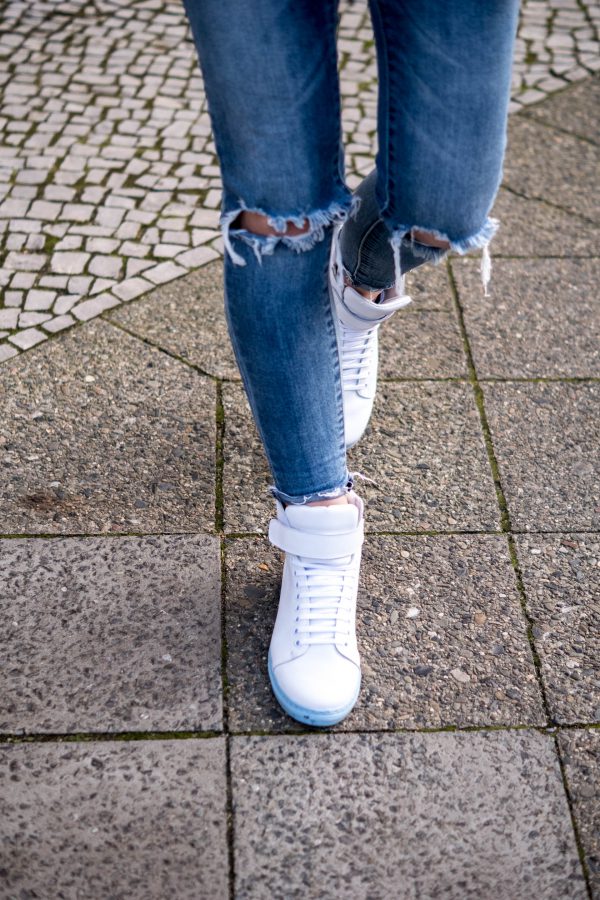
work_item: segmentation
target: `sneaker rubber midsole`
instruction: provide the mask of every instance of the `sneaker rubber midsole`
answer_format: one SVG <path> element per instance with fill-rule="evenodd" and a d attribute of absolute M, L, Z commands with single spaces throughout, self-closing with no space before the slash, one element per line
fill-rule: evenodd
<path fill-rule="evenodd" d="M 360 679 L 356 691 L 351 701 L 342 707 L 330 710 L 314 710 L 301 706 L 290 699 L 281 688 L 276 679 L 272 664 L 270 651 L 268 657 L 268 670 L 272 688 L 276 698 L 286 713 L 301 723 L 319 726 L 333 725 L 343 720 L 351 711 L 355 705 L 360 691 Z"/>

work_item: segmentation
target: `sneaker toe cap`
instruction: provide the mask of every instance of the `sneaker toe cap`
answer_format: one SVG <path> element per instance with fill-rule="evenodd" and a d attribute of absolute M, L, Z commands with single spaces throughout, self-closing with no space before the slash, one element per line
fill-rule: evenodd
<path fill-rule="evenodd" d="M 360 688 L 360 670 L 356 664 L 342 655 L 334 646 L 325 645 L 310 648 L 303 656 L 278 665 L 273 673 L 279 689 L 292 703 L 302 708 L 315 713 L 334 713 L 347 707 L 355 701 Z"/>

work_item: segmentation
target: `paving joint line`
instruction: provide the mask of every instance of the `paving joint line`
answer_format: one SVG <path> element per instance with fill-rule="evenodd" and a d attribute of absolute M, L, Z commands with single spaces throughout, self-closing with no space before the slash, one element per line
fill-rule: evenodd
<path fill-rule="evenodd" d="M 527 624 L 527 634 L 543 706 L 548 722 L 551 726 L 558 727 L 552 713 L 543 678 L 542 667 L 533 632 L 533 619 L 529 610 L 526 591 L 513 532 L 512 531 L 508 506 L 501 482 L 499 468 L 494 449 L 491 431 L 485 409 L 485 402 L 482 389 L 478 382 L 477 373 L 473 358 L 459 293 L 450 260 L 447 267 L 458 314 L 470 371 L 472 372 L 474 389 L 490 463 L 497 488 L 497 498 L 503 514 L 503 525 L 506 529 L 507 542 L 516 580 L 522 612 Z M 572 831 L 585 884 L 588 900 L 592 900 L 591 882 L 586 860 L 585 851 L 580 836 L 566 774 L 564 763 L 561 755 L 557 737 L 555 732 L 554 746 L 564 792 L 569 811 Z"/>
<path fill-rule="evenodd" d="M 298 726 L 299 728 L 266 730 L 254 728 L 222 731 L 188 731 L 108 732 L 38 733 L 22 734 L 12 733 L 0 734 L 0 745 L 36 744 L 45 743 L 92 743 L 157 741 L 176 740 L 209 740 L 217 738 L 248 737 L 264 736 L 275 737 L 332 734 L 338 735 L 373 734 L 387 735 L 400 734 L 489 733 L 523 731 L 534 731 L 554 737 L 558 734 L 564 732 L 587 730 L 600 731 L 600 722 L 578 722 L 574 723 L 551 725 L 541 725 L 533 723 L 507 724 L 456 725 L 388 728 L 346 728 L 342 729 Z"/>
<path fill-rule="evenodd" d="M 529 611 L 526 594 L 514 538 L 507 501 L 502 485 L 499 466 L 493 443 L 493 439 L 485 408 L 485 399 L 478 377 L 471 348 L 462 305 L 451 262 L 447 260 L 447 269 L 457 313 L 474 394 L 490 468 L 495 487 L 497 500 L 501 516 L 501 528 L 506 535 L 509 553 L 515 576 L 521 609 L 526 623 L 526 631 L 544 710 L 548 724 L 554 724 L 542 675 L 542 668 L 533 633 L 533 619 Z"/>
<path fill-rule="evenodd" d="M 543 197 L 526 194 L 512 187 L 508 183 L 503 182 L 502 187 L 508 192 L 522 199 L 529 201 L 534 201 L 542 203 L 553 210 L 558 210 L 566 214 L 572 218 L 576 218 L 595 228 L 600 228 L 600 222 L 573 210 L 551 201 Z"/>
<path fill-rule="evenodd" d="M 141 538 L 162 536 L 169 537 L 192 537 L 197 536 L 217 538 L 221 537 L 226 540 L 266 539 L 266 532 L 239 532 L 181 531 L 159 532 L 152 531 L 136 532 L 110 532 L 35 533 L 0 533 L 0 540 L 40 539 L 45 540 L 116 538 L 132 537 Z M 483 529 L 417 530 L 367 530 L 364 534 L 374 537 L 435 537 L 458 536 L 503 536 L 507 533 L 501 530 Z M 513 528 L 510 534 L 518 536 L 574 535 L 572 534 L 596 536 L 600 534 L 600 530 L 574 526 L 557 529 L 538 529 L 532 530 Z"/>
<path fill-rule="evenodd" d="M 557 733 L 554 737 L 554 745 L 569 812 L 570 819 L 574 835 L 578 855 L 584 878 L 588 900 L 593 900 L 590 872 L 587 862 L 586 853 L 580 833 L 575 812 L 574 804 L 569 785 L 566 768 Z"/>
<path fill-rule="evenodd" d="M 231 760 L 231 737 L 229 723 L 229 695 L 226 599 L 227 591 L 226 542 L 221 538 L 220 543 L 220 564 L 221 584 L 220 607 L 221 641 L 221 665 L 223 725 L 225 741 L 226 795 L 226 833 L 228 862 L 229 899 L 235 900 L 235 831 Z"/>
<path fill-rule="evenodd" d="M 529 112 L 530 106 L 516 115 L 520 118 L 525 118 L 530 122 L 544 127 L 555 132 L 572 137 L 589 144 L 594 147 L 600 146 L 599 142 L 575 131 L 566 129 L 555 124 L 540 117 L 532 116 Z M 536 104 L 532 104 L 532 107 L 544 104 L 547 98 L 542 99 Z"/>

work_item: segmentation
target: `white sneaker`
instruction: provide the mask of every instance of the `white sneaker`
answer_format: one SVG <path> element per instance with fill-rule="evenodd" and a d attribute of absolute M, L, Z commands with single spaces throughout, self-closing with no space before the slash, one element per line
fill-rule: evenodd
<path fill-rule="evenodd" d="M 324 507 L 289 505 L 285 508 L 277 501 L 277 518 L 270 521 L 269 538 L 273 544 L 286 552 L 279 606 L 269 651 L 268 666 L 273 691 L 279 703 L 290 716 L 305 724 L 324 726 L 336 724 L 349 714 L 357 700 L 361 683 L 360 662 L 355 631 L 356 603 L 363 532 L 363 503 L 354 492 L 349 492 L 349 504 Z"/>
<path fill-rule="evenodd" d="M 342 382 L 346 449 L 355 445 L 364 433 L 370 418 L 376 393 L 378 361 L 378 331 L 381 324 L 392 316 L 394 312 L 412 302 L 410 297 L 392 290 L 386 291 L 383 301 L 379 302 L 368 299 L 350 286 L 344 285 L 339 272 L 339 263 L 333 260 L 330 269 L 330 282 L 337 316 L 338 342 Z"/>

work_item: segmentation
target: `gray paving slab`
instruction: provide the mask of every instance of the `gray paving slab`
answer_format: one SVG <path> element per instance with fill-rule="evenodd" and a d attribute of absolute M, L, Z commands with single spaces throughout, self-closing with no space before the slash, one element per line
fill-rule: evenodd
<path fill-rule="evenodd" d="M 5 398 L 0 409 L 0 458 L 4 466 L 0 492 L 2 533 L 176 532 L 213 530 L 214 518 L 215 387 L 211 380 L 106 322 L 97 321 L 53 339 L 37 351 L 8 361 L 0 370 L 0 394 Z"/>
<path fill-rule="evenodd" d="M 442 311 L 450 315 L 454 313 L 454 305 L 448 272 L 443 261 L 435 265 L 423 265 L 406 274 L 406 291 L 413 300 L 412 306 L 408 307 L 411 311 Z M 382 334 L 389 329 L 402 313 L 398 313 L 381 331 Z"/>
<path fill-rule="evenodd" d="M 421 379 L 463 377 L 468 376 L 468 367 L 458 323 L 454 312 L 438 311 L 424 311 L 417 308 L 408 307 L 399 311 L 379 332 L 379 376 L 383 378 L 416 378 Z"/>
<path fill-rule="evenodd" d="M 367 501 L 372 500 L 367 512 L 367 527 L 376 530 L 418 530 L 468 528 L 490 530 L 499 528 L 499 515 L 494 488 L 472 390 L 467 383 L 380 383 L 374 412 L 369 429 L 361 441 L 349 454 L 349 468 L 375 481 L 376 486 L 357 477 L 357 490 Z M 225 413 L 224 470 L 225 530 L 263 532 L 274 507 L 267 491 L 271 480 L 242 387 L 237 385 L 226 385 L 223 392 Z"/>
<path fill-rule="evenodd" d="M 545 377 L 600 377 L 600 306 L 597 301 L 597 287 L 600 277 L 600 259 L 547 259 L 543 260 L 496 260 L 488 297 L 481 294 L 478 266 L 473 260 L 458 260 L 452 264 L 477 373 L 480 378 Z"/>
<path fill-rule="evenodd" d="M 600 220 L 596 198 L 597 176 L 600 159 L 600 149 L 595 145 L 527 118 L 519 116 L 510 120 L 507 153 L 504 165 L 504 181 L 506 185 L 527 197 L 547 200 L 572 213 L 578 214 L 597 224 Z"/>
<path fill-rule="evenodd" d="M 594 900 L 600 895 L 600 806 L 597 799 L 600 794 L 600 730 L 596 729 L 574 730 L 560 732 L 558 738 L 565 766 L 566 777 L 574 809 L 574 813 L 584 850 Z"/>
<path fill-rule="evenodd" d="M 527 110 L 527 114 L 538 120 L 547 122 L 557 127 L 600 143 L 600 122 L 598 116 L 598 110 L 600 106 L 600 77 L 592 77 L 576 84 L 546 99 L 543 103 L 533 106 Z"/>
<path fill-rule="evenodd" d="M 382 537 L 366 536 L 358 601 L 357 628 L 363 675 L 361 694 L 353 712 L 336 730 L 383 730 L 399 728 L 541 724 L 546 722 L 505 537 L 493 536 Z M 267 674 L 267 653 L 278 604 L 282 558 L 262 539 L 235 539 L 226 544 L 227 580 L 227 623 L 229 722 L 232 730 L 296 731 L 302 728 L 283 713 L 272 695 Z"/>
<path fill-rule="evenodd" d="M 596 383 L 506 383 L 483 383 L 486 410 L 513 529 L 530 531 L 582 530 L 597 529 L 600 523 L 600 459 L 598 453 L 600 442 L 600 385 Z"/>
<path fill-rule="evenodd" d="M 499 255 L 534 257 L 543 256 L 585 256 L 596 255 L 600 239 L 600 228 L 552 206 L 542 200 L 527 199 L 501 188 L 497 196 L 492 213 L 500 222 L 500 227 L 491 245 L 492 258 Z M 495 285 L 495 268 L 493 268 L 490 288 Z"/>
<path fill-rule="evenodd" d="M 534 638 L 541 665 L 549 706 L 555 721 L 565 724 L 600 721 L 600 535 L 571 534 L 516 536 L 518 552 L 530 613 L 534 622 Z"/>
<path fill-rule="evenodd" d="M 434 898 L 453 900 L 487 897 L 510 900 L 585 898 L 586 894 L 553 742 L 549 736 L 527 731 L 498 733 L 372 734 L 233 738 L 232 763 L 236 860 L 235 871 L 236 897 L 269 900 L 273 897 L 368 900 Z"/>
<path fill-rule="evenodd" d="M 165 896 L 191 900 L 225 900 L 229 897 L 226 822 L 225 746 L 222 737 L 217 739 L 116 742 L 86 742 L 3 745 L 0 749 L 0 781 L 3 805 L 0 829 L 3 845 L 0 891 L 6 900 L 14 898 L 106 898 L 112 900 L 164 900 Z"/>
<path fill-rule="evenodd" d="M 7 660 L 0 702 L 0 731 L 7 733 L 57 733 L 204 730 L 222 729 L 220 626 L 220 556 L 218 539 L 199 535 L 0 540 L 0 569 L 2 573 L 3 618 L 0 627 L 0 656 Z"/>
<path fill-rule="evenodd" d="M 118 322 L 136 334 L 185 359 L 208 374 L 221 378 L 239 380 L 239 374 L 230 344 L 224 313 L 223 288 L 223 262 L 212 263 L 172 284 L 159 287 L 146 297 L 131 303 L 109 314 L 109 318 Z"/>
<path fill-rule="evenodd" d="M 357 489 L 367 502 L 367 528 L 375 530 L 450 530 L 467 528 L 490 530 L 499 528 L 499 516 L 493 483 L 472 388 L 467 383 L 380 383 L 372 419 L 365 435 L 349 454 L 349 469 L 363 474 L 377 483 L 356 480 Z"/>

